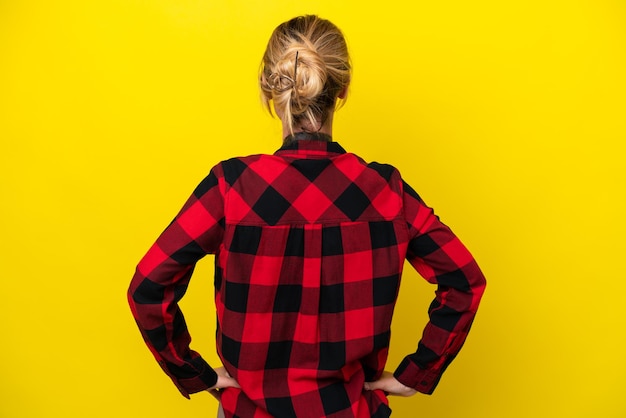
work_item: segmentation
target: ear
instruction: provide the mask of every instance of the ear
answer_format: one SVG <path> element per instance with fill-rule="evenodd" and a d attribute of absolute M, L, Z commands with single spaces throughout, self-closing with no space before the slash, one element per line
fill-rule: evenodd
<path fill-rule="evenodd" d="M 337 97 L 342 100 L 346 98 L 347 97 L 348 89 L 349 85 L 346 85 L 339 93 Z"/>

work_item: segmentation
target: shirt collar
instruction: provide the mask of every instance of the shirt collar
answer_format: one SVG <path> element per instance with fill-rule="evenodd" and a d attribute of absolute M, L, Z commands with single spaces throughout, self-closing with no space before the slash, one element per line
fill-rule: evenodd
<path fill-rule="evenodd" d="M 338 143 L 317 138 L 304 138 L 302 139 L 294 140 L 284 145 L 274 153 L 274 155 L 285 156 L 292 156 L 302 158 L 323 158 L 328 157 L 334 154 L 338 155 L 346 153 L 345 149 Z"/>

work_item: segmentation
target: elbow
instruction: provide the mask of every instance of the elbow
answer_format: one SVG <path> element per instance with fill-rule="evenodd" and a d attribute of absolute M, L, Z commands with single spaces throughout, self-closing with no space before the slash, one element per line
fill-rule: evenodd
<path fill-rule="evenodd" d="M 480 276 L 477 281 L 475 287 L 479 290 L 481 294 L 485 291 L 487 283 L 485 276 L 481 273 Z"/>
<path fill-rule="evenodd" d="M 135 312 L 137 291 L 139 290 L 141 281 L 142 281 L 142 277 L 139 272 L 138 268 L 137 268 L 132 278 L 126 291 L 126 296 L 127 302 L 134 314 Z"/>
<path fill-rule="evenodd" d="M 482 273 L 480 274 L 473 283 L 471 291 L 472 295 L 471 307 L 470 310 L 476 312 L 483 296 L 486 288 L 486 279 Z"/>
<path fill-rule="evenodd" d="M 126 292 L 126 297 L 128 305 L 134 317 L 138 317 L 137 316 L 136 307 L 137 309 L 136 303 L 134 299 L 133 292 L 133 287 L 132 282 Z"/>

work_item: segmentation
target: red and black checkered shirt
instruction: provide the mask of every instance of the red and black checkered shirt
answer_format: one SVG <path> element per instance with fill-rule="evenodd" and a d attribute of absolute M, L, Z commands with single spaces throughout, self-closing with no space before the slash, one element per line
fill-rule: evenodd
<path fill-rule="evenodd" d="M 387 417 L 391 413 L 382 391 L 363 391 L 363 382 L 377 379 L 385 367 L 390 339 L 390 326 L 405 259 L 428 281 L 437 285 L 436 297 L 429 308 L 430 318 L 415 353 L 407 355 L 393 374 L 400 382 L 424 393 L 432 393 L 443 371 L 461 348 L 473 320 L 486 283 L 483 274 L 463 244 L 403 180 L 395 167 L 367 162 L 341 148 L 339 143 L 308 139 L 291 142 L 272 155 L 257 155 L 227 160 L 214 167 L 138 265 L 129 289 L 129 303 L 145 340 L 157 360 L 185 396 L 212 387 L 218 379 L 213 369 L 189 346 L 191 339 L 178 303 L 185 292 L 196 262 L 207 254 L 215 254 L 215 301 L 217 313 L 217 351 L 226 369 L 242 387 L 223 390 L 221 401 L 227 417 L 255 418 L 268 417 Z"/>

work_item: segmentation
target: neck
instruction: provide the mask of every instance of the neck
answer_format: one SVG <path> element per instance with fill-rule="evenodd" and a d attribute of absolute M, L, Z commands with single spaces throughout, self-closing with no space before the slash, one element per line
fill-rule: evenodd
<path fill-rule="evenodd" d="M 310 123 L 302 123 L 298 125 L 293 127 L 293 133 L 294 135 L 300 132 L 318 133 L 327 135 L 332 137 L 332 133 L 333 117 L 334 112 L 330 111 L 328 115 L 325 122 L 321 127 L 317 126 L 313 127 Z M 287 126 L 284 120 L 282 124 L 283 128 L 283 140 L 289 136 L 292 135 L 292 131 L 290 130 L 288 124 Z"/>

